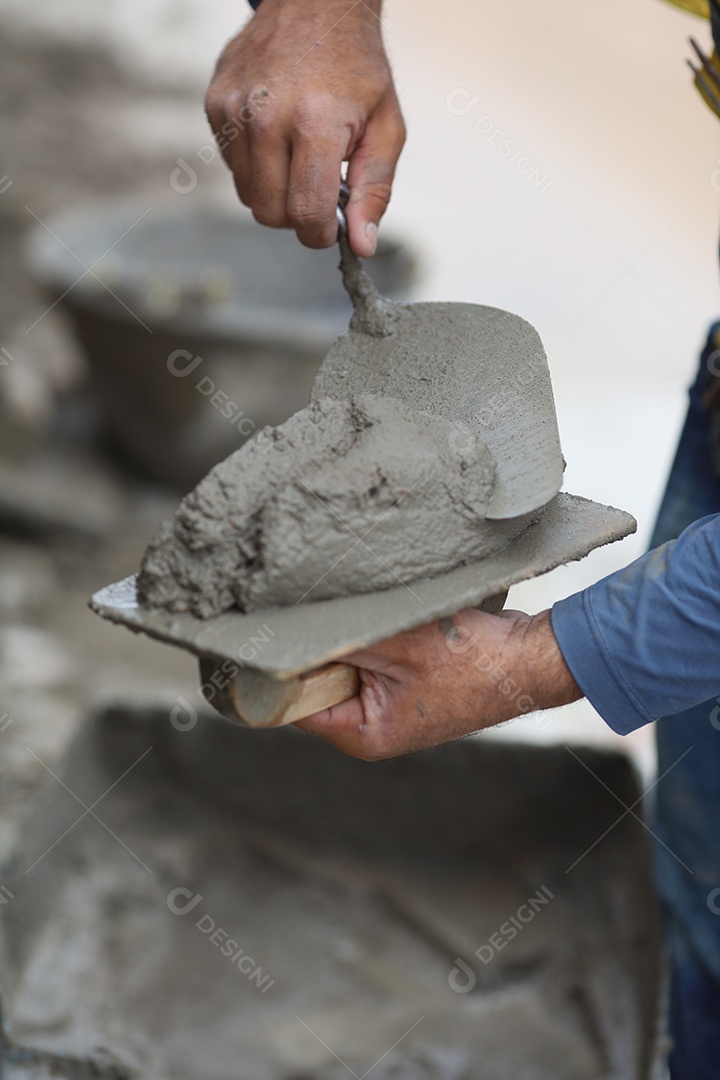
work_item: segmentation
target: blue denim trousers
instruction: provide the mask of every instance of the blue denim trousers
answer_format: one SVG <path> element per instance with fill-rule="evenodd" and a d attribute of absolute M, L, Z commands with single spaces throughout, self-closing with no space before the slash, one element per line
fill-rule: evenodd
<path fill-rule="evenodd" d="M 673 1043 L 670 1059 L 671 1080 L 720 1080 L 720 698 L 657 721 L 658 777 L 654 817 L 656 881 L 663 914 L 671 969 L 670 1031 Z M 713 465 L 709 414 L 701 399 L 720 368 L 720 322 L 712 326 L 702 356 L 697 380 L 691 390 L 688 412 L 650 546 L 654 547 L 676 536 L 695 520 L 720 511 L 720 483 Z"/>

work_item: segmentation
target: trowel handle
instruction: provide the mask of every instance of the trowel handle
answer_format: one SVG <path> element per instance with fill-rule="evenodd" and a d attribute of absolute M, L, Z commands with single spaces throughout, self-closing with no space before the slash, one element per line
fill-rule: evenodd
<path fill-rule="evenodd" d="M 348 233 L 347 221 L 345 211 L 350 195 L 350 190 L 346 182 L 342 181 L 340 185 L 338 202 L 336 211 L 338 223 L 338 240 L 343 239 L 347 239 Z"/>
<path fill-rule="evenodd" d="M 200 658 L 201 689 L 204 695 L 217 711 L 231 721 L 253 728 L 278 726 L 292 723 L 353 697 L 357 694 L 360 684 L 358 669 L 348 664 L 333 663 L 288 679 L 279 679 L 253 668 L 228 668 L 228 661 L 223 664 L 212 658 Z"/>
<path fill-rule="evenodd" d="M 508 594 L 508 590 L 506 589 L 501 592 L 490 596 L 486 598 L 478 605 L 477 609 L 491 614 L 495 614 L 503 610 Z"/>

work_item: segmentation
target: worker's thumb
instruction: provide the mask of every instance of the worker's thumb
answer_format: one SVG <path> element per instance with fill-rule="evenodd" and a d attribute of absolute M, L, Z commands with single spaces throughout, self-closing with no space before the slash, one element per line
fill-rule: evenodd
<path fill-rule="evenodd" d="M 350 199 L 346 211 L 350 244 L 354 252 L 362 258 L 374 255 L 377 244 L 378 226 L 390 200 L 396 165 L 405 140 L 405 128 L 395 101 L 393 106 L 378 110 L 369 121 L 363 136 L 349 160 L 347 181 L 350 189 Z"/>

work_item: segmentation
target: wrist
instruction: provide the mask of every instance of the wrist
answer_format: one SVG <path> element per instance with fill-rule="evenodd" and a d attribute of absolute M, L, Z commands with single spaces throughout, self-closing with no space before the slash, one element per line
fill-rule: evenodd
<path fill-rule="evenodd" d="M 366 0 L 348 7 L 348 0 L 248 0 L 255 11 L 264 13 L 272 11 L 276 13 L 291 11 L 295 17 L 328 19 L 336 25 L 347 18 L 353 20 L 361 19 L 377 21 L 382 11 L 382 0 Z"/>
<path fill-rule="evenodd" d="M 514 624 L 511 634 L 517 669 L 520 673 L 532 705 L 528 712 L 562 706 L 579 699 L 584 695 L 576 683 L 565 661 L 553 631 L 550 611 L 546 610 L 528 618 L 525 622 Z"/>
<path fill-rule="evenodd" d="M 382 62 L 386 65 L 380 16 L 381 0 L 370 0 L 348 6 L 348 0 L 262 0 L 249 24 L 236 40 L 243 41 L 246 30 L 257 43 L 272 43 L 274 49 L 280 41 L 288 55 L 303 59 L 312 53 L 315 64 L 334 73 L 338 63 L 349 66 L 358 55 L 382 57 Z"/>

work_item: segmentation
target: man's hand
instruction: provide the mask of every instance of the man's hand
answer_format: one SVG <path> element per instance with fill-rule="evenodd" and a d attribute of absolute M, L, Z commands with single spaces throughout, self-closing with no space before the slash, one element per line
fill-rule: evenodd
<path fill-rule="evenodd" d="M 358 696 L 297 723 L 297 727 L 320 736 L 348 754 L 367 760 L 377 760 L 431 747 L 536 710 L 566 704 L 582 696 L 560 652 L 552 630 L 549 610 L 532 617 L 511 610 L 494 616 L 471 608 L 453 617 L 418 628 L 342 659 L 360 668 L 361 688 Z"/>
<path fill-rule="evenodd" d="M 255 16 L 241 33 L 228 44 L 220 58 L 206 98 L 207 113 L 225 160 L 232 171 L 239 197 L 260 223 L 275 227 L 292 227 L 303 244 L 316 249 L 332 245 L 337 237 L 336 211 L 342 161 L 349 161 L 347 181 L 352 195 L 346 212 L 351 246 L 358 255 L 369 256 L 375 252 L 378 224 L 389 202 L 396 164 L 405 139 L 405 130 L 381 36 L 379 0 L 263 0 Z"/>

